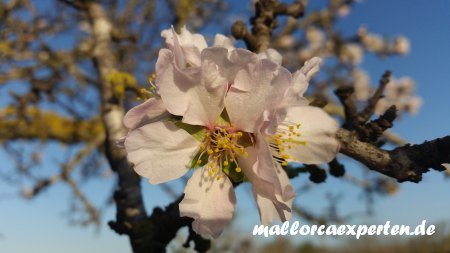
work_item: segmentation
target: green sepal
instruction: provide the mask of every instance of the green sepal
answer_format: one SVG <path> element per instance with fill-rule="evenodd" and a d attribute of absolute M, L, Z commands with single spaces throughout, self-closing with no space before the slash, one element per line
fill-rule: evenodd
<path fill-rule="evenodd" d="M 245 176 L 243 172 L 236 172 L 237 165 L 233 162 L 232 162 L 227 165 L 222 167 L 223 172 L 229 176 L 234 182 L 241 182 L 243 181 Z"/>
<path fill-rule="evenodd" d="M 202 126 L 195 125 L 191 125 L 184 123 L 180 121 L 174 121 L 174 124 L 178 127 L 186 131 L 197 140 L 200 142 L 201 142 L 204 140 L 206 131 L 206 128 Z"/>
<path fill-rule="evenodd" d="M 230 119 L 226 110 L 224 109 L 220 116 L 216 119 L 216 123 L 218 126 L 222 126 L 225 127 L 230 126 Z"/>
<path fill-rule="evenodd" d="M 189 166 L 190 169 L 194 169 L 198 167 L 202 167 L 208 163 L 208 154 L 205 152 L 204 151 L 202 155 L 202 151 L 199 151 L 194 157 Z M 200 158 L 201 162 L 202 163 L 197 164 L 197 163 Z"/>

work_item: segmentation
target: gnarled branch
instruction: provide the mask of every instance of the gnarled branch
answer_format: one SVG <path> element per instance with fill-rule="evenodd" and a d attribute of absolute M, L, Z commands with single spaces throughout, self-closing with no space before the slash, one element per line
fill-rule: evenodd
<path fill-rule="evenodd" d="M 391 151 L 385 151 L 369 143 L 365 142 L 359 140 L 356 133 L 343 129 L 338 130 L 337 137 L 341 142 L 342 146 L 340 152 L 364 164 L 370 169 L 396 179 L 400 182 L 409 181 L 418 183 L 422 178 L 422 174 L 428 172 L 430 168 L 440 171 L 446 170 L 441 164 L 450 162 L 450 136 L 443 137 L 416 145 L 406 145 L 395 149 Z"/>

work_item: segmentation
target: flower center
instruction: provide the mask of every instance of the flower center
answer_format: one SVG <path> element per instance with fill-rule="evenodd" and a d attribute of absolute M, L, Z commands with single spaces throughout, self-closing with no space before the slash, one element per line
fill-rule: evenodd
<path fill-rule="evenodd" d="M 159 96 L 158 92 L 158 88 L 154 81 L 156 78 L 156 74 L 153 73 L 148 79 L 149 84 L 149 88 L 143 88 L 139 89 L 138 94 L 137 100 L 146 100 L 152 97 Z"/>
<path fill-rule="evenodd" d="M 299 157 L 291 157 L 289 150 L 293 148 L 294 145 L 306 145 L 306 141 L 300 140 L 301 134 L 299 130 L 301 124 L 297 124 L 290 122 L 283 122 L 278 126 L 276 134 L 268 138 L 269 145 L 271 148 L 274 160 L 284 166 L 288 165 L 287 159 L 292 159 L 293 161 L 297 161 Z"/>
<path fill-rule="evenodd" d="M 222 172 L 228 175 L 234 179 L 233 174 L 239 174 L 242 170 L 238 164 L 237 155 L 245 157 L 249 155 L 244 149 L 246 141 L 250 138 L 250 134 L 237 131 L 231 127 L 226 128 L 224 127 L 216 127 L 213 129 L 206 133 L 203 141 L 200 145 L 200 153 L 196 162 L 197 166 L 205 165 L 205 168 L 208 169 L 208 173 L 209 177 L 219 180 L 221 179 Z"/>

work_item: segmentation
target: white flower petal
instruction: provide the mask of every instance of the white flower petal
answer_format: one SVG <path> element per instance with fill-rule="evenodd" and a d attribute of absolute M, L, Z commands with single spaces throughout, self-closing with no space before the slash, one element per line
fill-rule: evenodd
<path fill-rule="evenodd" d="M 188 166 L 199 147 L 199 142 L 184 130 L 177 127 L 171 122 L 158 122 L 148 124 L 136 129 L 130 131 L 125 140 L 125 147 L 128 154 L 127 159 L 134 164 L 134 170 L 140 175 L 149 179 L 149 183 L 156 184 L 166 182 L 183 176 L 189 170 Z"/>
<path fill-rule="evenodd" d="M 281 102 L 286 90 L 290 84 L 291 80 L 291 75 L 289 71 L 271 61 L 263 59 L 264 60 L 258 60 L 248 64 L 245 68 L 238 71 L 234 83 L 231 87 L 225 99 L 225 106 L 230 117 L 231 122 L 237 126 L 240 130 L 253 133 L 257 131 L 256 126 L 258 120 L 262 117 L 265 110 L 273 107 Z"/>
<path fill-rule="evenodd" d="M 248 147 L 245 149 L 249 154 L 247 158 L 240 157 L 238 162 L 244 173 L 251 183 L 252 183 L 253 193 L 257 202 L 261 218 L 263 224 L 268 224 L 275 220 L 280 220 L 284 221 L 290 219 L 292 202 L 295 195 L 294 191 L 286 174 L 279 164 L 275 164 L 266 144 L 254 147 Z"/>
<path fill-rule="evenodd" d="M 317 57 L 315 57 L 305 62 L 304 66 L 293 74 L 292 84 L 286 92 L 285 97 L 285 101 L 283 101 L 284 106 L 301 105 L 306 105 L 309 103 L 303 96 L 309 85 L 309 81 L 314 74 L 318 72 L 320 67 L 321 59 Z"/>
<path fill-rule="evenodd" d="M 235 65 L 237 69 L 236 71 L 242 68 L 246 65 L 252 62 L 258 61 L 259 57 L 254 53 L 248 50 L 240 48 L 237 48 L 231 52 L 230 55 L 230 61 Z"/>
<path fill-rule="evenodd" d="M 223 47 L 229 50 L 230 51 L 234 49 L 235 49 L 233 45 L 233 44 L 232 40 L 228 37 L 221 34 L 216 34 L 214 40 L 213 46 L 218 47 Z"/>
<path fill-rule="evenodd" d="M 166 49 L 160 50 L 158 59 L 156 65 L 156 82 L 158 86 L 160 94 L 164 104 L 169 112 L 174 115 L 184 115 L 192 98 L 186 95 L 191 88 L 199 84 L 201 77 L 201 68 L 198 67 L 185 69 L 181 69 L 176 66 L 174 55 L 170 50 Z"/>
<path fill-rule="evenodd" d="M 304 65 L 300 70 L 305 76 L 308 82 L 320 69 L 320 65 L 322 61 L 322 59 L 318 57 L 314 57 L 307 61 L 306 61 Z"/>
<path fill-rule="evenodd" d="M 197 233 L 203 235 L 209 235 L 216 238 L 222 233 L 223 229 L 229 225 L 232 219 L 236 201 L 233 185 L 226 175 L 222 173 L 222 178 L 218 180 L 209 177 L 206 169 L 202 168 L 197 169 L 189 180 L 184 191 L 185 195 L 179 206 L 180 212 L 180 216 L 185 216 L 193 218 L 192 228 Z"/>
<path fill-rule="evenodd" d="M 194 66 L 200 66 L 200 59 L 201 51 L 207 47 L 206 39 L 200 34 L 194 34 L 188 31 L 185 26 L 180 29 L 180 34 L 176 34 L 175 29 L 167 29 L 162 31 L 161 35 L 166 41 L 167 46 L 174 51 L 178 66 L 184 68 L 186 62 Z"/>
<path fill-rule="evenodd" d="M 180 69 L 173 63 L 163 64 L 169 62 L 169 58 L 173 58 L 173 54 L 167 50 L 160 50 L 160 56 L 158 60 L 161 64 L 157 64 L 157 82 L 159 86 L 159 92 L 164 103 L 167 109 L 171 114 L 176 115 L 183 116 L 183 122 L 193 125 L 201 125 L 211 127 L 214 125 L 217 118 L 222 112 L 224 107 L 224 98 L 228 85 L 228 80 L 221 66 L 214 62 L 220 63 L 226 61 L 228 53 L 225 48 L 216 47 L 203 50 L 202 55 L 202 63 L 201 67 L 193 67 L 185 69 Z"/>
<path fill-rule="evenodd" d="M 339 149 L 339 142 L 336 140 L 335 135 L 338 128 L 338 123 L 320 108 L 307 106 L 288 107 L 286 117 L 282 124 L 280 124 L 279 129 L 289 132 L 288 125 L 296 126 L 297 124 L 301 124 L 298 130 L 301 135 L 300 137 L 292 136 L 293 142 L 291 142 L 291 149 L 286 149 L 285 152 L 290 155 L 289 162 L 295 161 L 294 158 L 297 158 L 299 162 L 307 164 L 318 164 L 331 161 L 336 155 Z M 296 144 L 297 141 L 301 142 L 305 141 L 306 145 L 300 144 Z"/>
<path fill-rule="evenodd" d="M 270 48 L 263 52 L 258 54 L 258 55 L 260 58 L 261 59 L 267 59 L 280 65 L 281 65 L 282 61 L 282 57 L 280 53 L 274 49 Z"/>
<path fill-rule="evenodd" d="M 219 64 L 214 63 L 217 61 L 218 63 L 226 61 L 227 55 L 226 49 L 217 47 L 205 49 L 202 53 L 202 61 L 201 78 L 199 81 L 198 85 L 194 85 L 192 89 L 188 90 L 186 95 L 190 97 L 187 109 L 183 115 L 183 122 L 193 125 L 201 125 L 213 128 L 217 119 L 224 109 L 224 99 L 228 86 L 228 80 Z"/>
<path fill-rule="evenodd" d="M 263 145 L 256 145 L 256 147 L 248 147 L 245 149 L 248 153 L 248 158 L 239 157 L 238 161 L 241 168 L 245 175 L 252 184 L 253 192 L 260 208 L 261 217 L 264 223 L 267 223 L 273 219 L 273 217 L 281 217 L 281 219 L 286 219 L 290 218 L 292 200 L 295 194 L 285 173 L 282 169 L 279 164 L 274 164 L 271 153 L 264 140 Z M 266 207 L 267 203 L 271 204 Z"/>
<path fill-rule="evenodd" d="M 165 107 L 161 99 L 153 97 L 154 98 L 150 98 L 141 104 L 134 107 L 128 111 L 125 115 L 123 120 L 124 126 L 130 129 L 134 129 L 145 124 L 154 122 L 159 120 L 163 117 L 168 115 Z"/>
<path fill-rule="evenodd" d="M 282 194 L 276 194 L 277 200 L 290 208 L 288 209 L 283 209 L 282 206 L 268 198 L 262 196 L 256 192 L 254 192 L 255 199 L 256 199 L 262 223 L 262 224 L 267 225 L 271 224 L 274 221 L 283 221 L 290 220 L 291 214 L 292 203 L 296 194 L 295 193 L 293 188 L 285 171 L 278 164 L 277 169 L 277 175 L 281 185 L 282 189 Z"/>

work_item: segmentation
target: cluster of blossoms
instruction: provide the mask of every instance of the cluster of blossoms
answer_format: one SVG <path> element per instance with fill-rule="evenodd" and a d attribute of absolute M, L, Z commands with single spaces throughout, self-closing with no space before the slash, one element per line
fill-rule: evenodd
<path fill-rule="evenodd" d="M 366 27 L 361 27 L 358 32 L 358 35 L 360 39 L 362 44 L 367 50 L 375 53 L 384 54 L 393 54 L 404 55 L 409 53 L 410 49 L 410 44 L 409 39 L 403 36 L 397 36 L 392 40 L 388 40 L 380 36 L 380 35 L 368 32 Z"/>
<path fill-rule="evenodd" d="M 410 77 L 403 77 L 401 78 L 391 78 L 385 89 L 385 95 L 378 102 L 375 109 L 375 113 L 379 115 L 383 114 L 390 106 L 395 105 L 397 110 L 401 113 L 405 112 L 413 114 L 416 114 L 422 105 L 422 100 L 419 96 L 415 95 L 415 83 Z M 356 68 L 351 73 L 354 85 L 356 99 L 361 102 L 367 101 L 373 93 L 375 89 L 370 84 L 370 78 L 366 71 Z"/>
<path fill-rule="evenodd" d="M 216 35 L 213 46 L 209 48 L 204 37 L 182 28 L 179 35 L 172 28 L 161 32 L 168 48 L 161 49 L 156 65 L 156 80 L 147 94 L 148 99 L 125 114 L 124 125 L 130 130 L 123 142 L 130 162 L 134 164 L 134 170 L 153 184 L 163 183 L 180 177 L 192 170 L 193 174 L 186 185 L 184 198 L 179 205 L 180 215 L 193 218 L 192 228 L 199 234 L 217 237 L 231 221 L 236 201 L 233 184 L 244 181 L 250 181 L 263 224 L 268 224 L 275 220 L 285 221 L 291 217 L 291 206 L 295 193 L 282 166 L 295 161 L 307 164 L 316 164 L 333 160 L 340 146 L 334 136 L 338 126 L 337 122 L 319 108 L 308 106 L 308 102 L 303 96 L 310 78 L 319 68 L 320 58 L 314 58 L 307 62 L 304 67 L 292 74 L 281 65 L 281 57 L 274 49 L 257 55 L 245 49 L 234 48 L 230 39 L 222 35 Z"/>
<path fill-rule="evenodd" d="M 366 51 L 375 53 L 381 55 L 387 55 L 391 54 L 404 55 L 410 52 L 410 44 L 408 39 L 403 36 L 398 36 L 391 40 L 385 39 L 378 34 L 370 33 L 363 27 L 358 32 L 360 42 L 349 42 L 338 45 L 332 40 L 328 40 L 320 29 L 313 27 L 309 27 L 305 32 L 307 44 L 299 53 L 298 56 L 302 61 L 308 59 L 314 55 L 318 55 L 322 57 L 328 57 L 333 56 L 337 51 L 337 58 L 343 63 L 353 65 L 357 65 L 361 63 L 364 57 Z M 289 46 L 290 36 L 287 42 L 280 40 L 282 47 L 284 42 Z"/>
<path fill-rule="evenodd" d="M 357 65 L 361 63 L 363 59 L 364 55 L 364 51 L 362 47 L 359 44 L 355 43 L 348 43 L 343 45 L 339 51 L 339 60 L 343 62 L 348 64 Z"/>
<path fill-rule="evenodd" d="M 388 108 L 392 105 L 396 105 L 398 111 L 405 111 L 412 114 L 416 114 L 420 108 L 422 104 L 422 99 L 414 94 L 415 88 L 415 83 L 411 78 L 403 77 L 399 79 L 391 78 L 390 82 L 386 85 L 385 92 L 385 96 L 379 100 L 375 108 L 375 112 L 380 115 Z"/>

